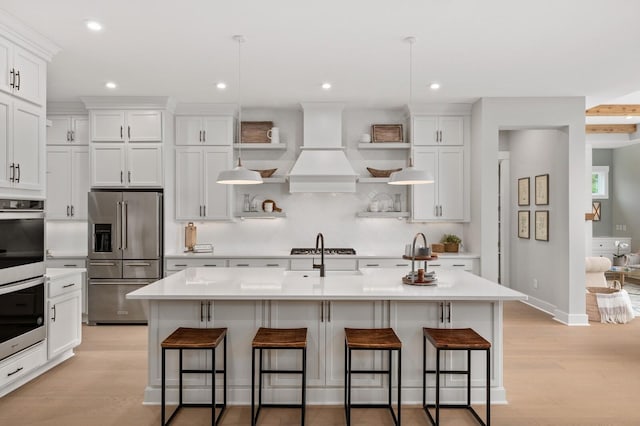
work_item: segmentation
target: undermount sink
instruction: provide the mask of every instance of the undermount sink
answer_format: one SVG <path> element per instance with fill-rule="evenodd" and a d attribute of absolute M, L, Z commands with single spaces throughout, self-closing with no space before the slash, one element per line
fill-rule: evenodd
<path fill-rule="evenodd" d="M 315 277 L 319 278 L 319 270 L 303 271 L 291 271 L 289 270 L 284 272 L 285 276 L 297 277 L 304 278 Z M 325 277 L 354 276 L 358 276 L 362 275 L 362 272 L 358 270 L 347 270 L 343 271 L 325 271 Z"/>

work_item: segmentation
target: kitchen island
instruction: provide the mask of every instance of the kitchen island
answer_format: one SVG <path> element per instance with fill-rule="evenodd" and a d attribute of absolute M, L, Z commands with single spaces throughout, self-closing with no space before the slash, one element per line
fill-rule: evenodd
<path fill-rule="evenodd" d="M 308 327 L 307 400 L 308 404 L 342 404 L 344 380 L 344 328 L 393 327 L 403 343 L 402 381 L 403 403 L 416 404 L 422 400 L 422 327 L 460 328 L 471 327 L 492 343 L 492 402 L 506 404 L 506 393 L 503 384 L 502 351 L 503 301 L 527 299 L 525 295 L 464 271 L 439 270 L 437 286 L 412 286 L 401 284 L 402 271 L 392 268 L 365 268 L 358 271 L 328 271 L 322 279 L 317 271 L 288 271 L 278 268 L 189 268 L 128 294 L 127 298 L 148 300 L 149 336 L 148 382 L 145 392 L 145 403 L 156 404 L 160 402 L 161 362 L 160 342 L 178 327 L 228 327 L 228 395 L 230 404 L 249 404 L 251 376 L 251 341 L 258 327 Z M 267 378 L 264 402 L 296 401 L 299 396 L 299 378 L 284 375 Z M 354 401 L 385 401 L 386 391 L 381 376 L 354 376 Z M 210 375 L 186 375 L 185 380 L 185 400 L 204 402 L 210 400 Z M 466 378 L 462 376 L 446 376 L 441 396 L 443 402 L 463 401 L 466 397 Z M 472 354 L 472 401 L 484 402 L 484 354 Z M 177 400 L 178 355 L 170 352 L 167 356 L 168 401 Z M 383 356 L 363 351 L 354 360 L 354 368 L 370 369 L 382 367 Z M 275 352 L 264 361 L 276 368 L 295 368 L 300 361 L 290 354 Z M 196 350 L 184 354 L 185 368 L 208 368 L 209 358 Z M 464 369 L 466 355 L 448 352 L 443 361 L 451 369 Z M 430 375 L 428 399 L 434 399 L 434 378 Z M 429 348 L 429 362 L 433 368 L 434 352 Z"/>

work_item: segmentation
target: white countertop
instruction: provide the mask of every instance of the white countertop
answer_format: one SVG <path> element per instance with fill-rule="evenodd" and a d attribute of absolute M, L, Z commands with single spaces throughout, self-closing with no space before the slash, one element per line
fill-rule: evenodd
<path fill-rule="evenodd" d="M 46 268 L 45 276 L 50 279 L 55 279 L 63 277 L 72 275 L 78 273 L 86 272 L 86 268 Z"/>
<path fill-rule="evenodd" d="M 286 271 L 280 268 L 188 268 L 184 270 L 127 294 L 128 299 L 183 300 L 215 299 L 220 300 L 470 300 L 527 300 L 526 295 L 465 271 L 449 270 L 438 272 L 438 281 L 436 286 L 415 286 L 402 284 L 402 274 L 406 272 L 395 268 L 364 268 L 359 271 L 327 271 L 324 278 L 319 278 L 319 271 Z"/>
<path fill-rule="evenodd" d="M 320 255 L 291 255 L 289 250 L 271 250 L 267 253 L 253 253 L 244 251 L 217 249 L 212 253 L 175 252 L 165 254 L 165 258 L 176 258 L 185 259 L 192 258 L 196 259 L 237 258 L 249 259 L 256 258 L 264 259 L 279 258 L 300 259 L 318 257 Z M 357 255 L 329 255 L 325 254 L 325 258 L 353 259 L 370 258 L 402 258 L 403 252 L 376 253 L 356 250 Z M 440 258 L 447 259 L 480 258 L 480 256 L 474 253 L 460 252 L 458 253 L 437 253 Z"/>

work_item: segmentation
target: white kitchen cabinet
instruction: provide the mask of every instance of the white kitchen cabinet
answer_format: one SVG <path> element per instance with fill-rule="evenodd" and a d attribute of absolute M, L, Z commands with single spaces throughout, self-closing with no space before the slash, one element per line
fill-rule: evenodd
<path fill-rule="evenodd" d="M 230 116 L 178 116 L 175 118 L 176 132 L 176 137 L 175 141 L 176 145 L 220 145 L 231 146 L 233 142 L 234 128 L 234 119 Z"/>
<path fill-rule="evenodd" d="M 28 51 L 16 45 L 3 37 L 0 37 L 0 90 L 22 99 L 43 107 L 46 103 L 46 62 Z"/>
<path fill-rule="evenodd" d="M 178 272 L 189 267 L 227 267 L 227 259 L 200 258 L 190 259 L 179 257 L 173 258 L 169 257 L 165 257 L 165 275 L 169 275 L 173 273 Z"/>
<path fill-rule="evenodd" d="M 94 110 L 90 112 L 91 126 L 91 142 L 162 142 L 163 138 L 162 127 L 163 129 L 162 112 L 154 110 Z"/>
<path fill-rule="evenodd" d="M 462 221 L 467 220 L 468 191 L 466 191 L 465 176 L 464 147 L 419 147 L 414 149 L 414 164 L 416 168 L 423 169 L 433 174 L 435 180 L 434 184 L 413 185 L 412 190 L 412 220 L 417 221 Z"/>
<path fill-rule="evenodd" d="M 82 257 L 75 258 L 46 258 L 46 268 L 79 268 L 86 269 L 86 258 Z M 88 290 L 87 285 L 86 272 L 82 272 L 81 283 L 81 288 L 82 298 L 81 303 L 82 321 L 86 323 L 88 314 Z"/>
<path fill-rule="evenodd" d="M 47 362 L 47 350 L 44 342 L 41 342 L 0 361 L 0 396 L 11 390 L 4 389 L 6 386 L 27 376 L 35 370 Z"/>
<path fill-rule="evenodd" d="M 191 147 L 187 148 L 176 148 L 176 220 L 228 220 L 232 218 L 231 208 L 232 204 L 231 200 L 232 190 L 229 185 L 216 184 L 216 180 L 220 171 L 231 167 L 232 156 L 231 147 L 214 147 L 200 148 Z"/>
<path fill-rule="evenodd" d="M 48 296 L 47 339 L 48 359 L 51 359 L 80 344 L 81 340 L 82 305 L 82 286 L 83 276 L 81 272 L 71 274 L 52 279 L 48 279 Z"/>
<path fill-rule="evenodd" d="M 385 322 L 384 313 L 385 302 L 379 301 L 271 301 L 269 312 L 270 327 L 281 328 L 307 328 L 307 386 L 344 386 L 344 327 L 373 328 L 384 327 Z M 292 351 L 279 351 L 270 357 L 271 368 L 286 369 L 296 369 L 301 367 L 301 355 Z M 370 352 L 354 354 L 354 368 L 363 369 L 381 368 L 381 354 L 372 355 Z M 381 376 L 365 375 L 355 375 L 353 379 L 353 386 L 375 386 L 381 383 Z M 288 375 L 275 375 L 271 381 L 272 386 L 287 387 L 299 384 L 299 377 Z"/>
<path fill-rule="evenodd" d="M 429 261 L 428 260 L 427 265 L 428 270 L 432 269 L 437 271 L 440 269 L 454 269 L 463 270 L 474 273 L 477 273 L 476 268 L 476 263 L 473 258 L 461 258 L 459 259 L 443 258 L 442 257 L 435 260 Z"/>
<path fill-rule="evenodd" d="M 89 145 L 89 123 L 88 116 L 55 115 L 47 117 L 51 124 L 47 129 L 47 145 Z"/>
<path fill-rule="evenodd" d="M 361 268 L 411 268 L 411 261 L 403 259 L 400 257 L 396 258 L 382 258 L 360 259 L 358 261 L 358 267 Z"/>
<path fill-rule="evenodd" d="M 149 346 L 151 375 L 150 382 L 159 387 L 161 383 L 161 342 L 179 327 L 202 328 L 229 327 L 227 339 L 229 346 L 227 354 L 228 381 L 230 386 L 241 386 L 245 387 L 250 385 L 251 343 L 257 329 L 264 324 L 263 302 L 259 301 L 158 301 L 150 305 L 150 321 L 160 325 L 156 333 L 150 336 Z M 210 351 L 184 351 L 183 358 L 185 368 L 202 369 L 210 369 Z M 178 351 L 167 351 L 166 371 L 167 385 L 171 387 L 178 387 Z M 184 384 L 188 386 L 210 386 L 210 375 L 200 374 L 185 375 Z M 215 355 L 221 369 L 223 345 Z M 222 380 L 222 375 L 217 376 Z"/>
<path fill-rule="evenodd" d="M 0 173 L 0 187 L 26 190 L 25 194 L 32 194 L 31 191 L 42 191 L 44 187 L 44 169 L 43 165 L 44 147 L 45 121 L 42 108 L 36 107 L 7 95 L 0 94 L 0 161 Z"/>
<path fill-rule="evenodd" d="M 329 258 L 325 255 L 325 269 L 328 271 L 334 270 L 355 271 L 358 267 L 358 261 L 353 258 Z M 291 270 L 304 271 L 309 271 L 313 270 L 313 263 L 319 264 L 321 260 L 319 255 L 317 256 L 310 256 L 303 258 L 292 258 L 290 262 Z M 315 273 L 319 273 L 319 271 L 315 271 Z"/>
<path fill-rule="evenodd" d="M 288 259 L 275 259 L 271 258 L 259 259 L 254 258 L 252 259 L 229 259 L 229 267 L 271 267 L 289 269 L 289 263 Z"/>
<path fill-rule="evenodd" d="M 87 220 L 87 194 L 90 189 L 89 180 L 89 150 L 87 146 L 70 147 L 66 146 L 48 146 L 47 151 L 47 188 L 48 200 L 46 206 L 47 220 Z"/>
<path fill-rule="evenodd" d="M 91 187 L 119 187 L 123 188 L 134 187 L 162 187 L 164 174 L 162 158 L 163 152 L 161 143 L 146 143 L 142 144 L 134 143 L 121 144 L 117 143 L 102 143 L 98 144 L 91 144 Z"/>
<path fill-rule="evenodd" d="M 414 146 L 427 145 L 447 146 L 464 145 L 464 116 L 414 116 L 412 119 L 412 141 Z"/>

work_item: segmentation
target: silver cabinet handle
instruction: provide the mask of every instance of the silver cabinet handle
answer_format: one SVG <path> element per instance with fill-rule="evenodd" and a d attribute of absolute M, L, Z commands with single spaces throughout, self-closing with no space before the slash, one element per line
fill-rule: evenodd
<path fill-rule="evenodd" d="M 237 267 L 249 267 L 249 264 L 247 263 L 244 263 L 240 264 L 236 264 Z"/>
<path fill-rule="evenodd" d="M 76 264 L 65 264 L 62 266 L 67 267 L 78 267 L 78 265 Z"/>
<path fill-rule="evenodd" d="M 324 307 L 325 303 L 323 300 L 321 303 L 321 314 L 320 316 L 321 322 L 324 322 Z"/>
<path fill-rule="evenodd" d="M 279 267 L 280 265 L 276 263 L 277 264 L 266 264 L 266 267 Z"/>
<path fill-rule="evenodd" d="M 456 267 L 463 267 L 467 265 L 463 264 L 454 264 L 451 266 Z"/>
<path fill-rule="evenodd" d="M 131 171 L 128 171 L 128 183 L 131 183 Z"/>
<path fill-rule="evenodd" d="M 200 322 L 204 322 L 203 305 L 205 304 L 202 302 L 200 302 Z"/>
<path fill-rule="evenodd" d="M 71 141 L 75 141 L 75 131 L 71 130 L 73 131 L 70 131 Z"/>
<path fill-rule="evenodd" d="M 120 129 L 120 136 L 122 140 L 123 138 L 123 127 L 121 124 Z"/>
<path fill-rule="evenodd" d="M 125 263 L 125 266 L 135 267 L 146 266 L 151 266 L 151 264 L 147 262 L 133 262 L 129 263 Z"/>
<path fill-rule="evenodd" d="M 120 174 L 120 182 L 123 183 L 123 172 L 121 169 Z"/>
<path fill-rule="evenodd" d="M 15 171 L 15 167 L 14 163 L 11 163 L 9 167 L 10 169 L 10 175 L 9 180 L 10 182 L 14 182 L 15 178 L 14 179 Z"/>
<path fill-rule="evenodd" d="M 70 207 L 71 206 L 67 205 L 66 210 L 66 215 L 69 216 L 70 216 Z"/>
<path fill-rule="evenodd" d="M 70 135 L 70 131 L 67 131 L 66 139 L 69 143 L 71 140 Z"/>
<path fill-rule="evenodd" d="M 369 267 L 377 267 L 381 266 L 377 263 L 373 264 L 367 264 L 364 266 Z"/>
<path fill-rule="evenodd" d="M 215 264 L 205 264 L 202 266 L 207 267 L 216 267 L 219 265 Z"/>
<path fill-rule="evenodd" d="M 206 142 L 206 130 L 204 130 L 202 131 L 203 135 L 203 142 Z"/>
<path fill-rule="evenodd" d="M 211 301 L 208 301 L 207 304 L 208 320 L 210 323 L 212 318 L 211 311 L 211 305 L 212 305 Z"/>
<path fill-rule="evenodd" d="M 73 218 L 74 214 L 74 207 L 75 206 L 71 205 L 71 215 Z"/>
<path fill-rule="evenodd" d="M 63 285 L 62 289 L 63 288 L 69 288 L 75 286 L 75 283 L 71 283 L 66 285 Z"/>
<path fill-rule="evenodd" d="M 115 266 L 115 263 L 111 262 L 104 262 L 100 263 L 94 262 L 90 262 L 89 265 L 92 266 Z"/>
<path fill-rule="evenodd" d="M 127 126 L 127 129 L 128 139 L 131 139 L 131 131 L 130 126 Z"/>
<path fill-rule="evenodd" d="M 451 323 L 452 313 L 452 303 L 450 302 L 448 302 L 448 311 L 447 322 L 450 323 Z"/>
<path fill-rule="evenodd" d="M 51 319 L 54 323 L 56 320 L 56 305 L 53 305 L 52 309 L 53 313 L 53 317 Z"/>
<path fill-rule="evenodd" d="M 199 142 L 200 142 L 204 141 L 202 139 L 202 131 L 199 131 Z"/>
<path fill-rule="evenodd" d="M 432 267 L 440 267 L 443 265 L 439 264 L 431 264 Z"/>
<path fill-rule="evenodd" d="M 16 71 L 16 77 L 17 83 L 15 85 L 15 89 L 19 91 L 20 90 L 21 82 L 21 78 L 20 71 Z"/>
<path fill-rule="evenodd" d="M 178 267 L 187 267 L 187 265 L 185 264 L 176 264 L 173 266 Z"/>
<path fill-rule="evenodd" d="M 204 205 L 203 208 L 203 217 L 206 217 L 206 205 Z"/>
<path fill-rule="evenodd" d="M 15 70 L 13 67 L 10 71 L 10 84 L 9 84 L 11 88 L 14 88 L 15 86 Z"/>
<path fill-rule="evenodd" d="M 329 301 L 327 302 L 328 312 L 328 317 L 327 322 L 331 322 L 331 301 Z"/>
<path fill-rule="evenodd" d="M 406 267 L 410 265 L 407 263 L 399 263 L 394 266 L 401 267 Z"/>
<path fill-rule="evenodd" d="M 15 178 L 15 182 L 19 183 L 20 181 L 21 173 L 20 169 L 20 165 L 18 162 L 15 166 L 15 170 L 17 171 L 17 177 Z"/>

